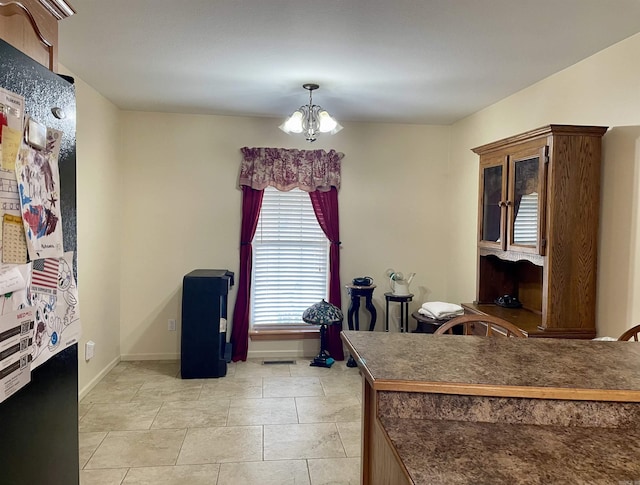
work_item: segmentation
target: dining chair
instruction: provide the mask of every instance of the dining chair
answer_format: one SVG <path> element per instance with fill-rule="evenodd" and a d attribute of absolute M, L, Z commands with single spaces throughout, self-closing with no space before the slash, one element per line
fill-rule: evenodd
<path fill-rule="evenodd" d="M 463 315 L 452 319 L 446 323 L 442 324 L 434 333 L 434 335 L 449 334 L 453 334 L 453 327 L 463 326 L 463 335 L 503 336 L 521 338 L 526 338 L 529 336 L 519 328 L 511 323 L 498 317 L 487 315 Z M 475 324 L 483 325 L 479 328 L 483 329 L 482 333 L 478 333 Z"/>
<path fill-rule="evenodd" d="M 640 324 L 639 324 L 625 331 L 618 339 L 618 341 L 628 341 L 632 340 L 635 341 L 639 341 L 640 328 Z"/>

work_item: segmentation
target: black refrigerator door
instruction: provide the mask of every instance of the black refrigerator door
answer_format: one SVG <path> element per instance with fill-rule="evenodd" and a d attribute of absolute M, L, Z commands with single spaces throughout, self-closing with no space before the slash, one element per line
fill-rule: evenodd
<path fill-rule="evenodd" d="M 28 385 L 0 404 L 0 483 L 15 485 L 29 484 L 38 485 L 77 485 L 79 480 L 78 431 L 78 352 L 76 343 L 47 361 L 32 372 L 32 380 Z M 51 72 L 0 39 L 0 86 L 25 97 L 26 113 L 42 124 L 63 131 L 59 163 L 64 244 L 65 251 L 76 251 L 75 90 L 72 82 Z M 53 115 L 52 108 L 61 108 L 65 118 L 59 119 Z M 77 278 L 76 261 L 74 256 L 74 272 Z"/>

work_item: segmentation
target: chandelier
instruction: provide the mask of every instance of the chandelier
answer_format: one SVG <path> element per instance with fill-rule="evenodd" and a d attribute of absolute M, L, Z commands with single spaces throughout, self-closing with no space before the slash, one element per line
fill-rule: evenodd
<path fill-rule="evenodd" d="M 301 86 L 309 91 L 309 101 L 308 105 L 304 105 L 292 113 L 289 117 L 279 128 L 286 133 L 303 133 L 307 141 L 312 142 L 316 140 L 318 133 L 326 133 L 335 134 L 344 128 L 320 106 L 313 104 L 312 97 L 312 91 L 319 88 L 318 84 L 307 83 Z"/>

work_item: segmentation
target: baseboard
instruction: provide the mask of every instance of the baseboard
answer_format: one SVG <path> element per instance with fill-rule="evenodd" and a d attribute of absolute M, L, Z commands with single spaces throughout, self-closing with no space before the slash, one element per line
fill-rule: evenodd
<path fill-rule="evenodd" d="M 144 353 L 140 354 L 125 354 L 121 355 L 121 361 L 138 361 L 161 360 L 166 360 L 173 361 L 180 360 L 180 353 Z"/>
<path fill-rule="evenodd" d="M 142 354 L 124 354 L 114 359 L 98 374 L 85 386 L 79 391 L 78 395 L 79 401 L 83 399 L 120 361 L 143 361 L 160 360 L 173 361 L 180 360 L 180 354 L 172 353 L 146 353 Z M 248 351 L 248 359 L 313 359 L 314 355 L 306 355 L 302 352 L 283 351 L 273 350 L 262 350 L 258 351 Z"/>
<path fill-rule="evenodd" d="M 79 401 L 83 399 L 113 368 L 119 363 L 121 359 L 120 357 L 116 357 L 97 375 L 85 386 L 79 390 L 78 397 Z"/>
<path fill-rule="evenodd" d="M 289 350 L 284 351 L 274 350 L 265 350 L 251 351 L 248 351 L 248 358 L 255 359 L 263 359 L 267 358 L 276 359 L 288 359 L 292 358 L 305 359 L 313 359 L 314 355 L 306 355 L 301 351 L 298 352 Z M 135 354 L 125 354 L 121 355 L 120 360 L 125 361 L 144 361 L 155 360 L 180 361 L 180 354 L 176 353 L 137 353 Z"/>

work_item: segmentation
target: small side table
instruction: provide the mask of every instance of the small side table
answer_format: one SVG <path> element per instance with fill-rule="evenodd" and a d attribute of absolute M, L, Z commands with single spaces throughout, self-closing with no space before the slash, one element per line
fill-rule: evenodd
<path fill-rule="evenodd" d="M 349 330 L 359 330 L 359 320 L 360 298 L 365 297 L 365 308 L 369 311 L 370 315 L 369 331 L 374 331 L 377 315 L 376 309 L 372 302 L 372 296 L 376 285 L 365 286 L 345 285 L 346 288 L 350 297 L 350 305 L 348 311 L 348 326 Z M 350 355 L 346 365 L 349 367 L 357 367 L 354 357 Z"/>
<path fill-rule="evenodd" d="M 397 295 L 390 292 L 385 293 L 386 305 L 386 310 L 385 331 L 388 332 L 389 330 L 389 302 L 400 302 L 400 332 L 408 332 L 409 317 L 408 316 L 408 304 L 412 299 L 414 295 L 413 294 L 405 295 Z"/>
<path fill-rule="evenodd" d="M 359 320 L 360 298 L 365 297 L 365 308 L 370 314 L 369 332 L 374 330 L 377 317 L 377 313 L 372 301 L 373 292 L 377 285 L 365 286 L 345 285 L 350 297 L 350 305 L 348 311 L 348 326 L 349 330 L 359 330 Z"/>
<path fill-rule="evenodd" d="M 430 318 L 415 311 L 411 315 L 416 321 L 416 329 L 413 333 L 427 333 L 432 334 L 444 323 L 448 320 L 441 320 Z"/>

